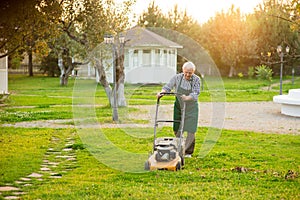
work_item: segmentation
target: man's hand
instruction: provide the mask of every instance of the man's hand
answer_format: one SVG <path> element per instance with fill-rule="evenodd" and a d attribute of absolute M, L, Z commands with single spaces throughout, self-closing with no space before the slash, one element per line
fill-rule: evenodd
<path fill-rule="evenodd" d="M 159 93 L 157 93 L 156 97 L 159 98 L 163 96 L 163 93 L 162 95 L 160 91 Z"/>
<path fill-rule="evenodd" d="M 192 97 L 190 96 L 182 95 L 181 98 L 183 101 L 191 101 L 192 99 Z"/>
<path fill-rule="evenodd" d="M 157 98 L 163 97 L 161 96 L 165 95 L 161 93 L 165 93 L 167 91 L 163 90 L 161 92 L 157 93 L 156 97 L 157 95 Z"/>

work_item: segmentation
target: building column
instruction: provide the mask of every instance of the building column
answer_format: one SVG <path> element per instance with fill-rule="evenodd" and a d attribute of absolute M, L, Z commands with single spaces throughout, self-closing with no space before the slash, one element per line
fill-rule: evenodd
<path fill-rule="evenodd" d="M 177 70 L 177 49 L 174 49 L 174 52 L 173 56 L 174 56 L 173 60 L 176 72 Z"/>
<path fill-rule="evenodd" d="M 151 49 L 151 67 L 155 67 L 155 49 Z"/>
<path fill-rule="evenodd" d="M 128 69 L 132 69 L 133 67 L 133 59 L 134 55 L 132 54 L 134 54 L 134 50 L 132 49 L 128 49 Z"/>
<path fill-rule="evenodd" d="M 161 49 L 159 50 L 160 54 L 160 57 L 159 55 L 160 59 L 160 66 L 164 66 L 163 60 L 165 59 L 163 59 L 164 55 L 164 51 L 165 50 Z"/>
<path fill-rule="evenodd" d="M 138 50 L 138 67 L 141 67 L 143 62 L 143 50 L 139 49 L 141 50 Z"/>
<path fill-rule="evenodd" d="M 171 61 L 170 63 L 171 56 L 170 55 L 170 51 L 171 50 L 167 49 L 166 61 L 167 67 L 171 67 L 170 66 Z"/>

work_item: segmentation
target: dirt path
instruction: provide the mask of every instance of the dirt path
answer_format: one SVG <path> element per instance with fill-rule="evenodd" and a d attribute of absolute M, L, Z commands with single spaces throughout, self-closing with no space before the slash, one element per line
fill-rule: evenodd
<path fill-rule="evenodd" d="M 294 134 L 300 135 L 300 118 L 293 117 L 284 115 L 281 114 L 281 105 L 271 102 L 232 102 L 228 103 L 200 103 L 199 126 L 211 127 L 215 127 L 233 130 L 246 130 L 267 133 Z M 161 110 L 166 117 L 172 117 L 172 106 L 160 106 L 163 107 Z M 152 107 L 148 107 L 148 111 L 153 110 L 156 108 Z M 154 117 L 152 113 L 152 120 Z"/>
<path fill-rule="evenodd" d="M 199 126 L 211 127 L 215 127 L 233 130 L 246 130 L 267 133 L 292 134 L 300 135 L 300 118 L 287 116 L 280 113 L 281 105 L 271 102 L 231 102 L 227 103 L 199 103 L 200 110 L 199 117 Z M 126 117 L 144 120 L 150 120 L 150 124 L 100 124 L 94 125 L 96 127 L 102 128 L 107 127 L 116 127 L 120 128 L 127 127 L 153 127 L 155 111 L 155 105 L 148 106 L 135 106 L 142 111 Z M 72 120 L 49 120 L 45 121 L 22 122 L 13 124 L 5 124 L 1 126 L 23 127 L 58 128 L 73 128 L 76 126 L 71 124 Z M 172 119 L 172 105 L 162 105 L 159 110 L 160 115 L 160 119 Z M 93 126 L 93 125 L 82 125 L 76 127 L 84 128 Z"/>
<path fill-rule="evenodd" d="M 224 122 L 224 128 L 232 130 L 247 130 L 261 132 L 266 133 L 295 134 L 300 135 L 300 118 L 288 116 L 281 114 L 281 105 L 271 102 L 241 102 L 237 103 L 226 103 L 226 112 Z M 206 105 L 202 105 L 202 116 L 200 114 L 200 124 L 208 124 L 204 116 L 212 113 L 207 109 L 203 108 Z"/>
<path fill-rule="evenodd" d="M 259 89 L 267 91 L 274 90 L 273 87 L 276 87 L 280 85 L 280 84 L 281 83 L 278 82 L 274 83 L 269 86 L 262 87 Z M 291 83 L 293 81 L 291 80 L 283 80 L 282 83 L 283 84 Z M 295 77 L 294 81 L 296 81 L 300 78 L 297 77 Z"/>

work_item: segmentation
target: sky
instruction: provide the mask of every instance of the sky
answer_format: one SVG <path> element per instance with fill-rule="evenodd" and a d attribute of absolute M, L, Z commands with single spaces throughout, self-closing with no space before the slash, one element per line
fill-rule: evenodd
<path fill-rule="evenodd" d="M 161 9 L 164 14 L 173 9 L 176 3 L 183 12 L 186 8 L 188 16 L 191 16 L 200 23 L 205 23 L 209 18 L 214 17 L 216 12 L 221 12 L 223 9 L 226 13 L 233 3 L 236 8 L 240 8 L 242 13 L 249 13 L 253 12 L 255 7 L 263 2 L 263 0 L 155 0 L 155 4 Z M 153 0 L 136 0 L 136 3 L 133 9 L 136 15 L 138 16 L 144 11 L 146 11 L 149 4 Z"/>

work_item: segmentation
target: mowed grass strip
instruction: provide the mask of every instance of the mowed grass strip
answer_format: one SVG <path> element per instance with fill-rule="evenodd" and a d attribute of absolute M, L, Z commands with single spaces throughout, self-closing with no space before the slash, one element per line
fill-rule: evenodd
<path fill-rule="evenodd" d="M 7 183 L 12 183 L 22 177 L 26 176 L 35 171 L 39 169 L 42 162 L 42 158 L 45 152 L 47 151 L 48 145 L 51 140 L 51 136 L 54 130 L 48 129 L 33 129 L 13 128 L 9 128 L 1 127 L 0 136 L 0 185 L 3 185 Z"/>

